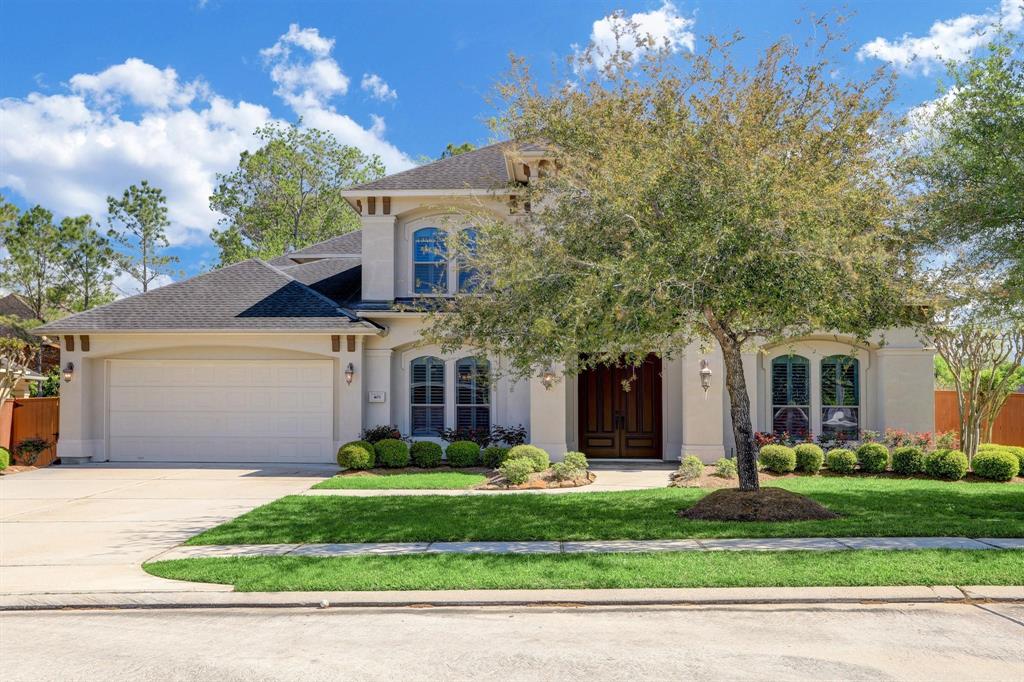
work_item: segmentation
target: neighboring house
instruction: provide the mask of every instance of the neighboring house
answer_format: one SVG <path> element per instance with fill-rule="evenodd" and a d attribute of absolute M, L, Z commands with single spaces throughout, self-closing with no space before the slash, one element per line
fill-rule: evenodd
<path fill-rule="evenodd" d="M 598 369 L 551 383 L 539 374 L 527 380 L 486 379 L 500 359 L 478 362 L 471 351 L 447 354 L 421 341 L 422 316 L 404 305 L 442 285 L 455 294 L 470 275 L 436 251 L 444 231 L 473 228 L 449 213 L 454 204 L 485 206 L 501 217 L 516 213 L 507 190 L 510 181 L 529 182 L 545 164 L 543 150 L 502 143 L 402 172 L 344 192 L 361 220 L 361 229 L 265 262 L 249 260 L 45 325 L 40 332 L 63 335 L 65 360 L 75 366 L 70 382 L 62 384 L 60 456 L 99 460 L 333 462 L 336 448 L 370 425 L 393 424 L 415 439 L 436 438 L 440 428 L 525 425 L 532 441 L 559 459 L 565 451 L 579 449 L 592 457 L 677 459 L 692 452 L 709 461 L 731 452 L 733 444 L 721 357 L 692 345 L 668 360 L 650 356 L 628 392 L 622 389 L 623 369 Z M 932 353 L 907 329 L 890 329 L 854 349 L 852 340 L 824 333 L 745 353 L 753 421 L 757 430 L 810 430 L 817 434 L 894 427 L 918 432 L 933 429 Z M 706 358 L 714 375 L 707 396 L 701 387 L 700 366 Z"/>
<path fill-rule="evenodd" d="M 34 355 L 27 367 L 22 368 L 22 377 L 16 385 L 13 392 L 13 397 L 30 397 L 33 382 L 44 381 L 46 377 L 44 375 L 60 363 L 60 345 L 44 337 L 40 342 L 33 344 L 34 350 Z M 0 318 L 11 318 L 27 321 L 35 320 L 35 316 L 30 306 L 22 297 L 15 293 L 0 297 Z M 22 336 L 14 331 L 10 326 L 6 326 L 0 321 L 0 336 Z M 5 371 L 3 367 L 0 371 Z"/>

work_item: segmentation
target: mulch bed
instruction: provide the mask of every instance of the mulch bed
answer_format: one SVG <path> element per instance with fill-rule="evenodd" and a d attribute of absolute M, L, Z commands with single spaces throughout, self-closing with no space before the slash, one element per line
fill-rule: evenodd
<path fill-rule="evenodd" d="M 707 465 L 699 478 L 687 480 L 678 477 L 676 472 L 672 472 L 669 487 L 716 489 L 734 488 L 738 486 L 738 478 L 723 478 L 716 475 L 714 466 Z M 823 468 L 817 476 L 829 478 L 859 478 L 864 477 L 902 479 L 938 480 L 924 474 L 920 474 L 907 476 L 889 471 L 877 474 L 872 474 L 857 472 L 846 474 L 835 474 Z M 803 478 L 815 475 L 800 473 L 776 474 L 766 471 L 759 471 L 759 480 L 762 484 L 780 479 L 795 478 Z M 972 473 L 968 473 L 961 481 L 969 483 L 993 483 L 993 481 L 983 478 Z M 1018 476 L 1005 484 L 1024 484 L 1024 477 Z"/>
<path fill-rule="evenodd" d="M 516 490 L 562 488 L 573 488 L 591 484 L 596 478 L 596 474 L 588 471 L 582 476 L 572 479 L 561 481 L 555 479 L 550 469 L 543 472 L 531 474 L 529 479 L 526 483 L 517 485 L 509 485 L 505 478 L 496 470 L 491 471 L 486 482 L 474 488 L 481 490 Z"/>
<path fill-rule="evenodd" d="M 753 491 L 743 491 L 734 488 L 717 490 L 704 497 L 688 509 L 677 512 L 680 517 L 693 520 L 737 521 L 783 521 L 828 520 L 838 518 L 839 516 L 811 498 L 776 487 L 768 487 Z"/>
<path fill-rule="evenodd" d="M 395 468 L 389 468 L 379 467 L 363 470 L 345 470 L 336 475 L 339 476 L 383 476 L 399 474 L 444 473 L 453 472 L 475 474 L 488 474 L 493 470 L 483 467 L 477 467 L 457 468 L 445 466 L 430 468 L 407 467 Z"/>

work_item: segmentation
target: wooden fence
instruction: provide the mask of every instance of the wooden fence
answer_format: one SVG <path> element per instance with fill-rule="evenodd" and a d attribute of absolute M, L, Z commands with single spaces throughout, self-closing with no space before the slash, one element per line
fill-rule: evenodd
<path fill-rule="evenodd" d="M 1014 393 L 1008 399 L 997 418 L 993 429 L 992 442 L 1007 445 L 1024 446 L 1024 393 Z M 935 431 L 959 431 L 959 415 L 956 392 L 951 390 L 936 390 L 935 395 Z"/>
<path fill-rule="evenodd" d="M 0 446 L 5 447 L 13 453 L 14 447 L 23 440 L 31 438 L 40 438 L 49 442 L 51 446 L 39 455 L 35 465 L 40 467 L 50 465 L 56 458 L 56 445 L 59 434 L 59 397 L 31 398 L 6 400 L 0 409 Z"/>

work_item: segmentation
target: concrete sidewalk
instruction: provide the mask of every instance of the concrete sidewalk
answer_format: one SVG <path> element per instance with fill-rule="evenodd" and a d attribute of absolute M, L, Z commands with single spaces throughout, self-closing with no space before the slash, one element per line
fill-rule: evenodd
<path fill-rule="evenodd" d="M 301 556 L 334 557 L 377 555 L 445 554 L 550 554 L 701 551 L 782 551 L 919 550 L 926 549 L 991 550 L 1024 549 L 1024 538 L 898 537 L 852 537 L 848 538 L 797 538 L 629 540 L 561 541 L 404 542 L 398 543 L 267 544 L 263 545 L 212 545 L 178 546 L 149 560 L 156 561 L 179 559 L 245 556 Z"/>

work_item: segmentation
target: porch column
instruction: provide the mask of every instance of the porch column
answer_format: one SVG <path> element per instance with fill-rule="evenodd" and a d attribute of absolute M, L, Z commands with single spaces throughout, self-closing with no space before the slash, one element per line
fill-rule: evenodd
<path fill-rule="evenodd" d="M 567 379 L 564 375 L 564 365 L 560 364 L 551 366 L 556 378 L 550 387 L 544 387 L 539 375 L 531 377 L 529 381 L 530 399 L 530 443 L 545 450 L 550 454 L 552 461 L 561 461 L 567 449 L 568 412 Z"/>
<path fill-rule="evenodd" d="M 724 438 L 727 413 L 724 408 L 726 396 L 724 384 L 724 366 L 720 351 L 716 350 L 704 355 L 697 344 L 692 344 L 680 359 L 682 375 L 682 444 L 680 456 L 695 455 L 708 464 L 724 456 L 726 452 Z M 707 359 L 712 372 L 711 387 L 706 396 L 700 382 L 701 359 Z"/>
<path fill-rule="evenodd" d="M 363 412 L 366 399 L 364 392 L 364 379 L 367 369 L 363 356 L 363 337 L 356 335 L 355 340 L 355 349 L 349 352 L 347 340 L 343 338 L 342 349 L 337 363 L 336 386 L 337 441 L 336 446 L 359 438 L 363 427 Z M 345 370 L 351 362 L 354 371 L 351 385 L 345 381 Z"/>

